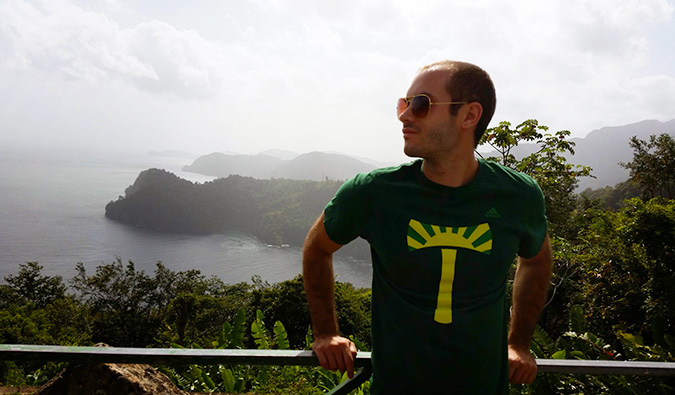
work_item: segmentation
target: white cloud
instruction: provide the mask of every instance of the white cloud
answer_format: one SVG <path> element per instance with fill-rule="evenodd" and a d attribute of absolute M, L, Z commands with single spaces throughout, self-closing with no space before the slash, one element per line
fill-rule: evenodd
<path fill-rule="evenodd" d="M 194 30 L 179 30 L 165 23 L 153 20 L 128 28 L 121 28 L 119 24 L 108 19 L 104 14 L 85 10 L 65 1 L 49 1 L 38 6 L 18 1 L 13 1 L 5 5 L 1 15 L 9 17 L 4 19 L 3 30 L 9 33 L 3 42 L 7 43 L 8 51 L 7 62 L 10 66 L 26 68 L 31 67 L 47 73 L 54 73 L 65 79 L 80 79 L 102 84 L 117 80 L 121 80 L 152 92 L 168 92 L 187 98 L 199 98 L 212 97 L 220 91 L 222 81 L 220 74 L 228 72 L 225 48 L 205 40 Z"/>
<path fill-rule="evenodd" d="M 494 77 L 499 99 L 494 124 L 504 119 L 515 123 L 534 117 L 554 130 L 569 129 L 578 137 L 598 127 L 634 122 L 647 118 L 672 119 L 675 69 L 656 74 L 648 70 L 657 49 L 652 36 L 655 26 L 673 23 L 673 0 L 569 0 L 565 1 L 505 0 L 422 1 L 413 5 L 406 1 L 245 1 L 234 3 L 171 2 L 158 5 L 109 0 L 85 2 L 3 0 L 0 4 L 0 72 L 12 78 L 0 81 L 5 97 L 0 99 L 4 125 L 39 130 L 56 127 L 83 141 L 101 142 L 109 133 L 152 149 L 184 147 L 195 151 L 236 150 L 252 152 L 275 147 L 305 151 L 314 149 L 348 151 L 364 156 L 400 155 L 400 127 L 394 115 L 394 100 L 404 93 L 416 69 L 425 63 L 445 58 L 467 60 L 484 67 Z M 25 114 L 37 109 L 40 117 L 22 121 Z M 34 99 L 43 86 L 42 98 Z M 673 54 L 660 54 L 666 60 Z"/>

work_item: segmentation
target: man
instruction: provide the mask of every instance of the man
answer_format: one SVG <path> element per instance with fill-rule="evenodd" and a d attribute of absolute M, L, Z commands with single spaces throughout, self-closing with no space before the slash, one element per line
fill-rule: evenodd
<path fill-rule="evenodd" d="M 405 98 L 398 101 L 398 117 L 402 123 L 405 155 L 423 159 L 411 163 L 358 175 L 344 184 L 308 233 L 303 251 L 303 273 L 315 337 L 313 349 L 323 367 L 347 372 L 351 378 L 356 350 L 353 343 L 339 334 L 333 297 L 332 253 L 358 236 L 366 239 L 371 246 L 373 270 L 372 299 L 372 356 L 373 372 L 371 392 L 375 394 L 447 393 L 452 394 L 507 394 L 509 383 L 530 383 L 537 372 L 536 363 L 529 351 L 533 331 L 545 301 L 552 268 L 551 250 L 548 240 L 543 196 L 536 183 L 529 177 L 491 162 L 475 159 L 474 150 L 493 115 L 496 101 L 493 84 L 488 74 L 477 66 L 462 62 L 444 61 L 423 67 L 414 79 Z M 516 255 L 518 260 L 513 289 L 513 304 L 511 312 L 506 304 L 505 290 L 509 271 Z"/>

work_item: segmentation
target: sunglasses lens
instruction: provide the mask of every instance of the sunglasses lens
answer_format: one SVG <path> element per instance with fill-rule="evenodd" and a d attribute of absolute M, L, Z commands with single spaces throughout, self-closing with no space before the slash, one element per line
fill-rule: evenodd
<path fill-rule="evenodd" d="M 423 118 L 427 116 L 429 112 L 430 106 L 430 102 L 428 97 L 424 95 L 420 95 L 412 98 L 411 103 L 411 110 L 414 116 L 418 118 Z"/>
<path fill-rule="evenodd" d="M 418 118 L 422 118 L 426 117 L 429 113 L 430 107 L 430 102 L 429 98 L 425 95 L 421 95 L 410 98 L 402 98 L 398 99 L 397 106 L 397 115 L 400 116 L 407 109 L 410 104 L 411 110 L 414 116 Z"/>

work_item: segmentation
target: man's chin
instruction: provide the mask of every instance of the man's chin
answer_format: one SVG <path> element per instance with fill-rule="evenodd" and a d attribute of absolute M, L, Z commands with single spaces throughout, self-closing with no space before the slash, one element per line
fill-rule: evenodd
<path fill-rule="evenodd" d="M 403 151 L 406 156 L 413 158 L 420 158 L 422 157 L 421 152 L 420 152 L 412 147 L 404 146 L 404 147 Z"/>

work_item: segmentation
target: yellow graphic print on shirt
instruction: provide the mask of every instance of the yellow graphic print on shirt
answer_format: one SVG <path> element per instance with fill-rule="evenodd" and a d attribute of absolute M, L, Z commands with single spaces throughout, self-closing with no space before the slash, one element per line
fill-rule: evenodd
<path fill-rule="evenodd" d="M 485 223 L 475 226 L 458 227 L 433 225 L 427 224 L 411 219 L 409 223 L 407 234 L 407 243 L 410 251 L 432 247 L 441 247 L 442 263 L 438 297 L 434 320 L 442 324 L 452 324 L 452 290 L 454 279 L 457 248 L 467 249 L 490 255 L 492 248 L 492 237 L 489 224 Z"/>

